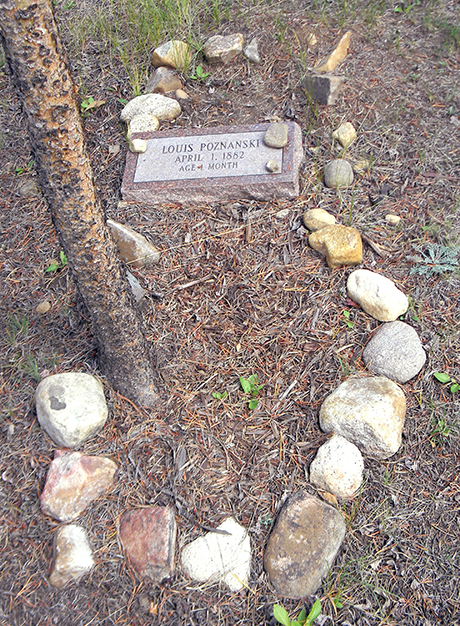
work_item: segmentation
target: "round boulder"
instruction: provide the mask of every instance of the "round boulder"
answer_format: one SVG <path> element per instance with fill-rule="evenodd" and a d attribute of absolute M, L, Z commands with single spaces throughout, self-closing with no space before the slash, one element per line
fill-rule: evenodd
<path fill-rule="evenodd" d="M 354 178 L 352 167 L 349 162 L 344 159 L 334 159 L 325 166 L 324 171 L 324 182 L 327 188 L 345 188 L 351 186 Z"/>
<path fill-rule="evenodd" d="M 89 439 L 101 429 L 107 420 L 108 410 L 104 395 L 102 384 L 95 378 L 89 374 L 73 372 L 53 375 L 48 377 L 41 381 L 36 390 L 35 396 L 37 416 L 40 425 L 57 445 L 70 448 L 76 448 Z"/>

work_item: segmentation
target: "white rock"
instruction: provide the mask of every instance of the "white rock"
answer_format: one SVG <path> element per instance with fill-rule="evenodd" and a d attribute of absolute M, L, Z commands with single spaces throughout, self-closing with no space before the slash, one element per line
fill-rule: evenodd
<path fill-rule="evenodd" d="M 107 420 L 108 412 L 102 385 L 98 380 L 89 374 L 72 372 L 50 376 L 41 381 L 36 390 L 35 396 L 37 416 L 40 425 L 57 445 L 70 448 L 77 448 L 101 429 Z"/>
<path fill-rule="evenodd" d="M 226 530 L 231 535 L 223 535 L 210 532 L 184 547 L 181 557 L 181 564 L 183 569 L 191 578 L 200 582 L 207 582 L 214 583 L 220 580 L 226 584 L 232 591 L 237 591 L 248 583 L 250 571 L 251 553 L 250 540 L 247 530 L 230 517 L 225 520 L 217 529 Z"/>
<path fill-rule="evenodd" d="M 147 149 L 147 143 L 145 140 L 141 139 L 130 139 L 129 142 L 129 148 L 131 152 L 136 153 L 145 153 Z"/>
<path fill-rule="evenodd" d="M 358 491 L 363 479 L 364 462 L 360 450 L 352 443 L 340 435 L 335 435 L 319 448 L 316 456 L 310 466 L 310 481 L 316 486 L 341 498 L 350 498 Z"/>
<path fill-rule="evenodd" d="M 371 271 L 363 269 L 359 269 L 351 273 L 347 282 L 347 290 L 349 298 L 357 303 L 369 314 L 377 320 L 386 322 L 395 320 L 406 312 L 408 307 L 408 298 L 403 292 L 399 290 L 391 280 L 381 275 Z"/>
<path fill-rule="evenodd" d="M 131 288 L 133 294 L 137 303 L 141 302 L 145 296 L 146 292 L 145 291 L 136 277 L 132 273 L 128 271 L 127 274 L 127 278 Z"/>
<path fill-rule="evenodd" d="M 172 120 L 179 116 L 181 112 L 180 104 L 175 100 L 160 94 L 147 94 L 138 96 L 129 102 L 122 110 L 120 117 L 121 121 L 129 122 L 135 117 L 141 115 L 152 115 L 158 118 L 158 120 Z"/>
<path fill-rule="evenodd" d="M 94 565 L 94 560 L 92 556 L 92 551 L 85 530 L 80 526 L 75 524 L 71 524 L 60 528 L 56 533 L 53 548 L 53 558 L 52 571 L 50 577 L 50 582 L 54 587 L 62 588 L 68 583 L 72 581 L 77 581 L 85 574 L 91 570 Z"/>
<path fill-rule="evenodd" d="M 388 458 L 397 452 L 401 444 L 406 408 L 406 403 L 403 391 L 393 382 L 384 377 L 374 377 L 370 378 L 351 378 L 344 382 L 326 398 L 321 407 L 319 416 L 321 429 L 326 433 L 333 432 L 344 437 L 358 447 L 362 453 L 376 459 L 384 459 Z"/>
<path fill-rule="evenodd" d="M 134 117 L 129 121 L 128 126 L 127 138 L 129 140 L 132 134 L 142 132 L 156 132 L 159 128 L 160 123 L 158 118 L 154 115 L 150 114 L 144 115 L 138 115 Z"/>
<path fill-rule="evenodd" d="M 336 130 L 332 132 L 332 138 L 338 141 L 345 149 L 349 146 L 356 140 L 357 136 L 356 130 L 350 122 L 343 122 Z"/>

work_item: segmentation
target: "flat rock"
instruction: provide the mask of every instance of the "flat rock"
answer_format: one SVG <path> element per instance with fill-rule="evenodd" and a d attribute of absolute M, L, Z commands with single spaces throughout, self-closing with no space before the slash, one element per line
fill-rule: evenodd
<path fill-rule="evenodd" d="M 48 472 L 44 489 L 40 498 L 42 511 L 46 514 L 61 522 L 73 521 L 84 511 L 91 502 L 104 494 L 112 485 L 117 466 L 113 461 L 108 458 L 84 455 L 78 452 L 70 453 L 57 453 L 56 457 L 52 462 Z"/>
<path fill-rule="evenodd" d="M 326 187 L 335 189 L 342 188 L 346 188 L 352 185 L 354 177 L 353 173 L 353 169 L 350 163 L 344 159 L 335 159 L 328 163 L 324 168 L 324 182 Z"/>
<path fill-rule="evenodd" d="M 137 303 L 141 302 L 145 296 L 146 292 L 141 285 L 139 281 L 131 272 L 127 271 L 127 279 L 130 286 L 132 292 Z"/>
<path fill-rule="evenodd" d="M 386 214 L 385 217 L 385 221 L 389 224 L 395 226 L 399 224 L 401 220 L 401 217 L 397 215 L 393 214 Z"/>
<path fill-rule="evenodd" d="M 55 535 L 53 547 L 53 561 L 51 569 L 50 582 L 52 585 L 60 589 L 69 583 L 78 581 L 93 568 L 94 564 L 92 552 L 86 532 L 81 526 L 74 524 L 69 524 L 58 529 Z"/>
<path fill-rule="evenodd" d="M 181 556 L 181 565 L 184 572 L 194 580 L 201 582 L 215 583 L 220 581 L 227 585 L 231 591 L 237 591 L 247 585 L 249 580 L 251 557 L 250 539 L 247 530 L 230 517 L 216 528 L 227 531 L 230 535 L 224 535 L 210 532 L 187 545 L 183 548 Z"/>
<path fill-rule="evenodd" d="M 166 93 L 178 90 L 183 88 L 183 83 L 175 72 L 171 69 L 167 67 L 158 67 L 149 79 L 145 91 L 148 93 Z"/>
<path fill-rule="evenodd" d="M 275 122 L 270 124 L 265 133 L 263 140 L 266 145 L 273 148 L 282 148 L 287 145 L 288 141 L 288 132 L 289 128 L 287 124 L 282 122 Z"/>
<path fill-rule="evenodd" d="M 345 82 L 345 77 L 337 76 L 328 76 L 309 73 L 303 78 L 302 83 L 303 87 L 308 93 L 312 100 L 322 105 L 334 105 Z"/>
<path fill-rule="evenodd" d="M 145 140 L 138 138 L 130 138 L 129 141 L 129 150 L 134 153 L 145 153 L 147 149 L 147 144 Z"/>
<path fill-rule="evenodd" d="M 414 328 L 400 321 L 394 321 L 382 325 L 376 332 L 368 343 L 363 353 L 363 360 L 368 369 L 375 374 L 386 377 L 401 384 L 405 383 L 416 376 L 424 366 L 426 359 L 426 353 Z"/>
<path fill-rule="evenodd" d="M 191 62 L 193 54 L 192 48 L 185 42 L 178 40 L 171 40 L 161 45 L 155 49 L 152 55 L 152 66 L 155 67 L 166 66 L 181 70 L 186 70 L 189 66 Z"/>
<path fill-rule="evenodd" d="M 351 31 L 347 31 L 341 38 L 334 50 L 314 68 L 315 72 L 321 73 L 332 72 L 347 56 L 350 44 L 351 35 Z"/>
<path fill-rule="evenodd" d="M 406 400 L 403 392 L 395 383 L 384 377 L 372 377 L 370 378 L 350 378 L 344 382 L 326 398 L 321 407 L 319 416 L 321 429 L 327 433 L 334 433 L 340 435 L 356 445 L 362 453 L 376 459 L 387 459 L 397 452 L 401 444 L 406 408 Z"/>
<path fill-rule="evenodd" d="M 327 226 L 334 225 L 336 222 L 336 218 L 331 214 L 325 210 L 320 208 L 312 209 L 305 212 L 303 216 L 303 221 L 306 227 L 311 231 L 316 231 Z"/>
<path fill-rule="evenodd" d="M 126 511 L 121 517 L 119 533 L 123 548 L 131 565 L 141 578 L 150 578 L 156 582 L 160 582 L 172 576 L 174 572 L 174 559 L 176 532 L 176 524 L 173 510 L 169 507 L 154 506 L 150 507 Z"/>
<path fill-rule="evenodd" d="M 133 267 L 138 268 L 150 266 L 156 263 L 160 260 L 160 251 L 148 241 L 145 237 L 129 227 L 109 219 L 107 224 L 117 245 L 121 259 Z"/>
<path fill-rule="evenodd" d="M 310 482 L 316 486 L 340 498 L 350 498 L 355 495 L 362 483 L 363 478 L 364 464 L 363 458 L 359 448 L 340 435 L 335 435 L 319 448 L 315 458 L 310 466 Z"/>
<path fill-rule="evenodd" d="M 338 141 L 345 148 L 347 148 L 356 140 L 357 136 L 356 130 L 350 122 L 344 122 L 334 131 L 332 133 L 332 138 Z"/>
<path fill-rule="evenodd" d="M 129 140 L 134 133 L 154 132 L 158 130 L 160 125 L 159 119 L 155 115 L 149 114 L 143 114 L 135 116 L 128 123 L 127 139 Z"/>
<path fill-rule="evenodd" d="M 227 36 L 215 35 L 208 39 L 204 46 L 203 52 L 206 58 L 209 63 L 221 63 L 225 64 L 233 60 L 237 56 L 242 53 L 243 48 L 244 38 L 242 34 L 237 33 Z"/>
<path fill-rule="evenodd" d="M 308 241 L 310 246 L 326 257 L 327 264 L 331 268 L 336 268 L 342 266 L 352 266 L 362 262 L 363 254 L 363 250 L 361 237 L 359 233 L 355 228 L 338 225 L 331 225 L 322 228 L 310 234 Z"/>
<path fill-rule="evenodd" d="M 251 63 L 256 64 L 260 64 L 261 61 L 258 49 L 258 42 L 255 37 L 248 45 L 244 47 L 243 54 Z"/>
<path fill-rule="evenodd" d="M 70 448 L 76 448 L 96 434 L 104 425 L 108 416 L 108 411 L 102 385 L 97 379 L 88 374 L 71 372 L 49 376 L 40 382 L 35 393 L 35 397 L 37 416 L 40 425 L 57 445 Z"/>
<path fill-rule="evenodd" d="M 408 298 L 390 279 L 369 270 L 360 269 L 351 273 L 347 281 L 347 289 L 348 297 L 361 306 L 363 310 L 379 321 L 387 322 L 396 320 L 399 316 L 404 314 L 408 308 Z"/>
<path fill-rule="evenodd" d="M 283 148 L 271 148 L 262 141 L 269 124 L 174 130 L 142 135 L 147 142 L 147 151 L 141 155 L 127 153 L 122 189 L 123 199 L 128 202 L 155 204 L 177 202 L 188 205 L 198 202 L 212 202 L 248 199 L 269 200 L 293 199 L 299 195 L 299 169 L 304 157 L 301 129 L 296 123 L 288 122 L 288 144 Z M 273 160 L 279 165 L 277 171 L 268 171 L 266 165 Z"/>
<path fill-rule="evenodd" d="M 135 117 L 141 115 L 152 115 L 158 118 L 159 121 L 176 119 L 181 114 L 181 106 L 176 100 L 160 94 L 146 94 L 136 97 L 126 104 L 120 115 L 120 121 L 129 122 Z"/>
<path fill-rule="evenodd" d="M 332 565 L 345 536 L 346 526 L 342 515 L 334 508 L 305 492 L 299 491 L 289 498 L 279 514 L 275 525 L 270 535 L 264 557 L 264 566 L 268 576 L 277 593 L 292 598 L 302 598 L 313 594 L 317 591 Z"/>

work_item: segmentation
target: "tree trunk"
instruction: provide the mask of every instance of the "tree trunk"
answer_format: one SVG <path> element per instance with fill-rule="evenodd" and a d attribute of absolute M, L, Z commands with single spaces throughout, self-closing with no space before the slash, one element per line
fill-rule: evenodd
<path fill-rule="evenodd" d="M 12 71 L 28 121 L 30 139 L 36 162 L 40 186 L 48 202 L 58 235 L 80 294 L 89 312 L 98 348 L 99 363 L 103 373 L 116 390 L 138 403 L 151 406 L 155 400 L 157 392 L 151 354 L 124 270 L 119 261 L 115 244 L 107 228 L 102 208 L 96 196 L 91 167 L 85 146 L 83 129 L 76 96 L 76 89 L 70 74 L 67 57 L 59 38 L 56 24 L 49 0 L 0 0 L 0 29 L 5 55 Z"/>

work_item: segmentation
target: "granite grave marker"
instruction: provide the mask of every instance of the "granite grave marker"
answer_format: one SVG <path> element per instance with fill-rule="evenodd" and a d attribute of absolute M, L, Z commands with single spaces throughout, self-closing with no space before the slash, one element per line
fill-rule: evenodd
<path fill-rule="evenodd" d="M 288 122 L 288 144 L 283 148 L 272 148 L 264 144 L 263 138 L 269 124 L 261 124 L 249 126 L 221 127 L 133 134 L 132 138 L 145 139 L 148 149 L 143 153 L 128 152 L 122 187 L 123 201 L 149 204 L 206 202 L 245 199 L 269 200 L 274 199 L 291 199 L 299 195 L 299 168 L 304 156 L 301 129 L 296 123 Z"/>

